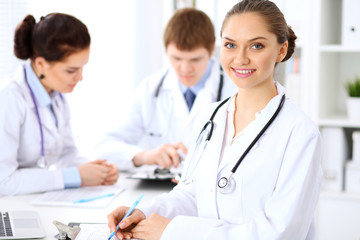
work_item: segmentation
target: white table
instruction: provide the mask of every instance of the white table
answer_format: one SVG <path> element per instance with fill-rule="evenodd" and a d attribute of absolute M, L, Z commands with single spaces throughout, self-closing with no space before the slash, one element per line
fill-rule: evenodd
<path fill-rule="evenodd" d="M 66 224 L 70 222 L 107 223 L 107 215 L 114 209 L 119 206 L 131 206 L 141 193 L 144 193 L 144 197 L 140 203 L 145 205 L 150 203 L 153 197 L 170 190 L 175 185 L 170 182 L 147 182 L 130 179 L 126 179 L 127 174 L 121 173 L 119 180 L 121 184 L 125 187 L 125 190 L 118 195 L 106 208 L 101 209 L 87 208 L 65 207 L 32 206 L 31 202 L 37 198 L 41 194 L 34 194 L 14 196 L 9 196 L 0 198 L 0 208 L 8 210 L 35 210 L 40 216 L 42 224 L 46 233 L 46 237 L 43 239 L 50 239 L 55 240 L 54 236 L 58 233 L 56 227 L 52 224 L 53 220 L 56 220 Z"/>

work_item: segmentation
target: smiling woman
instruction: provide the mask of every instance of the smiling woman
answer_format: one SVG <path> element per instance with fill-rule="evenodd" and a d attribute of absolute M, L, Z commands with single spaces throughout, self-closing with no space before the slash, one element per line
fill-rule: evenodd
<path fill-rule="evenodd" d="M 195 132 L 203 130 L 199 137 L 194 134 L 179 184 L 169 194 L 163 194 L 154 199 L 150 205 L 134 212 L 131 216 L 121 221 L 118 237 L 149 239 L 166 239 L 177 240 L 190 238 L 198 239 L 316 239 L 314 213 L 320 191 L 322 173 L 320 164 L 321 156 L 321 138 L 317 127 L 285 94 L 285 88 L 273 78 L 276 64 L 289 58 L 293 53 L 296 36 L 286 22 L 282 13 L 273 2 L 266 0 L 243 0 L 233 6 L 227 14 L 222 26 L 221 37 L 221 62 L 225 72 L 237 86 L 237 92 L 228 99 L 205 108 L 196 120 Z M 115 229 L 127 207 L 120 207 L 108 215 L 109 229 Z"/>

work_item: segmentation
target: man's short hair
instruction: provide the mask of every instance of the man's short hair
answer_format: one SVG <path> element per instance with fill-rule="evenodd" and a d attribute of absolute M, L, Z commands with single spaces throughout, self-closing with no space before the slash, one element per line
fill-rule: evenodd
<path fill-rule="evenodd" d="M 184 51 L 190 51 L 200 47 L 204 47 L 211 55 L 213 51 L 215 40 L 214 27 L 209 17 L 203 12 L 194 8 L 184 8 L 177 10 L 169 21 L 165 29 L 164 36 L 163 35 L 165 49 L 170 44 L 174 44 L 179 50 Z"/>

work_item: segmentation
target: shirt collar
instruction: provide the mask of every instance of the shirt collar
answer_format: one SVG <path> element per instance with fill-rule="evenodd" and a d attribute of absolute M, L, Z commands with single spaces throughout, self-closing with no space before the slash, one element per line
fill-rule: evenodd
<path fill-rule="evenodd" d="M 26 77 L 27 80 L 30 87 L 33 92 L 39 106 L 47 106 L 51 104 L 51 99 L 49 95 L 45 89 L 36 75 L 34 71 L 31 66 L 31 62 L 27 62 L 25 67 Z"/>
<path fill-rule="evenodd" d="M 255 116 L 256 118 L 260 116 L 265 110 L 270 109 L 267 111 L 275 111 L 274 108 L 276 109 L 278 105 L 277 106 L 279 100 L 277 99 L 281 99 L 282 95 L 286 94 L 285 89 L 280 83 L 276 82 L 275 81 L 275 85 L 277 89 L 278 94 L 273 98 L 269 101 L 269 102 L 265 107 L 265 108 L 255 113 Z M 237 93 L 236 92 L 229 100 L 229 104 L 227 110 L 229 112 L 235 112 L 235 101 Z M 270 106 L 272 107 L 269 107 Z"/>
<path fill-rule="evenodd" d="M 229 100 L 229 104 L 227 110 L 227 111 L 233 115 L 234 115 L 235 111 L 235 103 L 237 92 L 236 94 L 232 96 Z M 262 111 L 262 110 L 259 111 L 255 113 L 255 118 L 259 117 L 261 115 Z"/>
<path fill-rule="evenodd" d="M 210 59 L 208 65 L 206 72 L 204 74 L 200 80 L 193 86 L 189 87 L 192 92 L 196 95 L 197 95 L 200 90 L 204 87 L 207 80 L 210 75 L 213 63 L 213 59 Z M 183 94 L 189 88 L 185 86 L 179 81 L 180 88 Z"/>

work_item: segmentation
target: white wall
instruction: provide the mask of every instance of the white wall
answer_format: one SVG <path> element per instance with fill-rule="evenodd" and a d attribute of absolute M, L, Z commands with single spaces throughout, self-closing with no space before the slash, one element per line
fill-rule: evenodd
<path fill-rule="evenodd" d="M 52 12 L 62 12 L 74 15 L 87 25 L 92 38 L 90 58 L 84 70 L 84 80 L 75 89 L 73 93 L 67 95 L 72 111 L 72 122 L 74 133 L 81 147 L 88 149 L 92 147 L 98 140 L 99 135 L 105 131 L 109 126 L 114 126 L 122 116 L 122 111 L 131 96 L 132 91 L 144 77 L 157 71 L 168 64 L 163 46 L 162 34 L 165 27 L 174 10 L 174 1 L 166 0 L 134 0 L 130 1 L 118 0 L 105 0 L 101 1 L 89 0 L 64 0 L 60 1 L 48 0 L 0 0 L 0 22 L 3 27 L 6 20 L 8 34 L 0 34 L 0 62 L 3 58 L 0 67 L 0 78 L 13 73 L 20 62 L 12 54 L 13 40 L 13 34 L 16 24 L 28 13 L 33 14 L 38 21 L 40 17 Z M 219 34 L 222 21 L 226 13 L 237 1 L 233 0 L 222 1 L 216 0 L 197 0 L 196 7 L 207 13 L 213 21 L 216 30 L 217 45 L 219 46 L 220 38 Z M 278 0 L 281 6 L 286 6 L 286 0 Z"/>
<path fill-rule="evenodd" d="M 114 124 L 121 114 L 122 103 L 127 99 L 133 88 L 133 77 L 132 64 L 134 56 L 132 51 L 134 42 L 133 40 L 134 32 L 133 18 L 134 6 L 132 1 L 119 1 L 113 0 L 93 1 L 79 0 L 75 1 L 69 0 L 56 1 L 38 0 L 31 0 L 29 11 L 38 19 L 42 16 L 52 12 L 61 12 L 74 15 L 86 24 L 91 36 L 90 58 L 88 64 L 84 67 L 83 79 L 71 94 L 67 94 L 71 109 L 72 124 L 74 133 L 80 147 L 85 151 L 98 141 L 100 134 L 104 131 L 105 127 Z"/>
<path fill-rule="evenodd" d="M 0 89 L 4 87 L 8 82 L 9 75 L 16 71 L 17 67 L 21 62 L 14 56 L 13 51 L 13 42 L 14 32 L 18 22 L 22 20 L 27 11 L 27 0 L 8 1 L 4 0 L 0 0 Z"/>
<path fill-rule="evenodd" d="M 162 35 L 166 23 L 172 12 L 172 1 L 164 0 L 155 0 L 151 1 L 143 0 L 126 1 L 112 0 L 97 1 L 93 0 L 64 0 L 60 1 L 46 0 L 0 0 L 0 21 L 1 25 L 0 40 L 0 87 L 6 84 L 4 78 L 12 75 L 21 63 L 13 54 L 13 36 L 16 25 L 28 14 L 32 14 L 38 22 L 40 17 L 52 12 L 61 12 L 73 15 L 85 23 L 89 30 L 91 37 L 90 59 L 84 70 L 84 80 L 78 84 L 73 93 L 67 95 L 71 109 L 73 130 L 80 147 L 87 151 L 98 141 L 101 134 L 111 126 L 115 125 L 122 116 L 122 110 L 128 103 L 134 89 L 144 77 L 161 69 L 166 63 L 165 52 L 163 48 Z"/>

